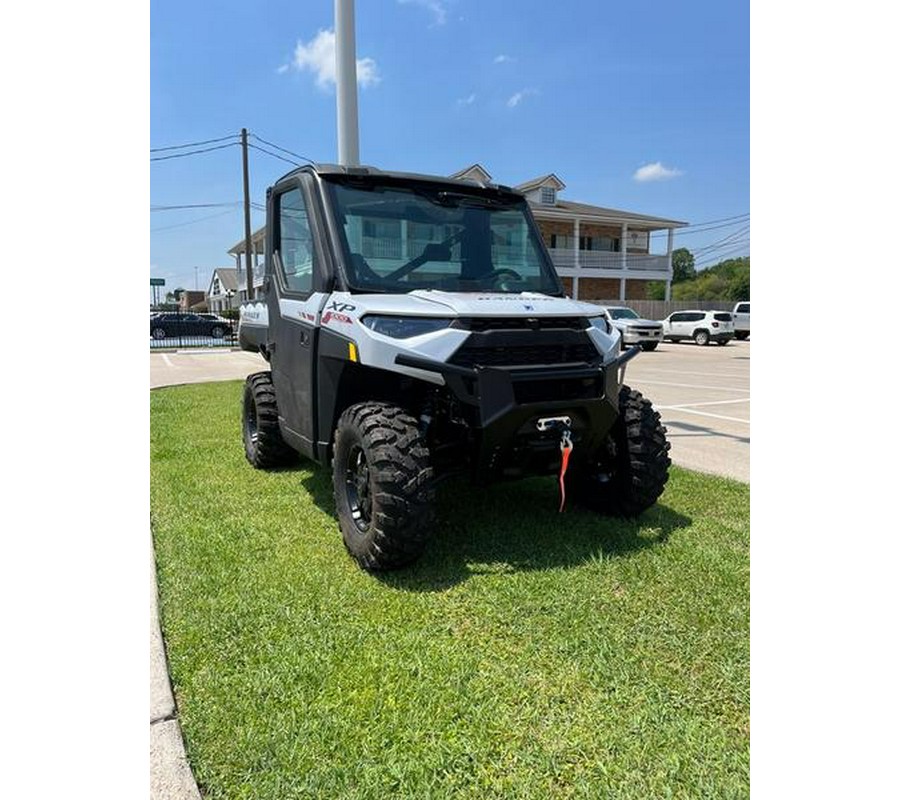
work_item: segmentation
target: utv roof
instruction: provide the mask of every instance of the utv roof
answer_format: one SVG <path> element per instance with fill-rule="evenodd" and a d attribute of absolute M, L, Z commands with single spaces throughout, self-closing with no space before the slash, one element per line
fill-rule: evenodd
<path fill-rule="evenodd" d="M 415 181 L 443 184 L 458 187 L 462 185 L 483 189 L 491 189 L 518 194 L 522 194 L 513 188 L 502 184 L 475 180 L 471 178 L 459 178 L 435 175 L 383 170 L 369 166 L 350 167 L 332 164 L 322 164 L 317 163 L 303 166 L 286 174 L 276 181 L 275 186 L 300 172 L 311 171 L 323 176 L 331 176 L 335 175 L 380 178 L 392 180 Z"/>

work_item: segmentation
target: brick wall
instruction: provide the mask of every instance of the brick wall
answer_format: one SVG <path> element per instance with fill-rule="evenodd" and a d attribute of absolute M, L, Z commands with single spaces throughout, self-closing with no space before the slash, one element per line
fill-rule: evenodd
<path fill-rule="evenodd" d="M 619 298 L 619 280 L 603 278 L 583 278 L 579 278 L 579 300 L 592 301 L 607 301 Z M 647 296 L 647 288 L 649 281 L 639 280 L 626 280 L 626 300 L 645 300 Z M 573 279 L 569 277 L 561 278 L 567 295 L 572 296 L 573 290 Z"/>
<path fill-rule="evenodd" d="M 604 299 L 619 296 L 619 279 L 593 278 L 579 278 L 579 299 L 588 301 Z"/>

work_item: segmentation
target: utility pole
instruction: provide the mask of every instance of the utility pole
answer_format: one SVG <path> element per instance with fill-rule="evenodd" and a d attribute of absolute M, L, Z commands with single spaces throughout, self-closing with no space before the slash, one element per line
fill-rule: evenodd
<path fill-rule="evenodd" d="M 354 0 L 335 0 L 336 78 L 338 146 L 339 164 L 343 166 L 359 166 L 359 147 L 356 58 Z"/>
<path fill-rule="evenodd" d="M 245 242 L 245 250 L 247 293 L 248 300 L 253 300 L 255 296 L 253 284 L 253 272 L 251 250 L 251 234 L 250 211 L 248 153 L 247 128 L 242 128 L 241 135 L 243 170 L 244 214 Z"/>

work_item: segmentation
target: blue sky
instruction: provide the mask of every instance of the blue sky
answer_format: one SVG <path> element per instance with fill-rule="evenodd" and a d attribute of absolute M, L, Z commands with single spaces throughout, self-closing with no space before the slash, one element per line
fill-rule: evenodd
<path fill-rule="evenodd" d="M 356 25 L 361 84 L 359 101 L 361 162 L 385 168 L 446 174 L 478 161 L 501 183 L 513 184 L 553 171 L 567 184 L 563 198 L 700 223 L 749 213 L 749 4 L 699 1 L 673 4 L 636 0 L 625 5 L 586 0 L 487 2 L 483 0 L 356 0 Z M 336 162 L 335 94 L 329 78 L 329 32 L 333 27 L 333 0 L 189 3 L 154 0 L 151 9 L 151 147 L 157 148 L 233 135 L 242 127 L 275 144 L 319 161 Z M 166 278 L 167 287 L 205 288 L 213 267 L 233 265 L 225 251 L 243 235 L 241 208 L 236 206 L 150 212 L 152 275 Z M 205 154 L 150 163 L 151 206 L 239 202 L 242 195 L 239 147 L 230 147 Z M 698 256 L 701 265 L 719 255 L 749 255 L 748 220 L 725 227 L 676 237 L 676 246 L 715 247 Z M 262 203 L 266 187 L 293 166 L 251 149 L 251 200 Z M 737 253 L 715 244 L 734 233 Z M 264 224 L 263 213 L 253 210 L 252 227 Z"/>

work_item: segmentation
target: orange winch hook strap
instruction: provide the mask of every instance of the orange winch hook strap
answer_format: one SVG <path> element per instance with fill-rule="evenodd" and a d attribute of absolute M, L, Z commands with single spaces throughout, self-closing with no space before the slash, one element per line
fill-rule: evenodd
<path fill-rule="evenodd" d="M 560 514 L 564 509 L 566 497 L 564 480 L 568 465 L 569 458 L 574 446 L 572 442 L 570 432 L 568 428 L 564 428 L 560 442 L 561 456 L 561 464 L 559 478 L 560 493 L 561 497 L 559 509 Z"/>

